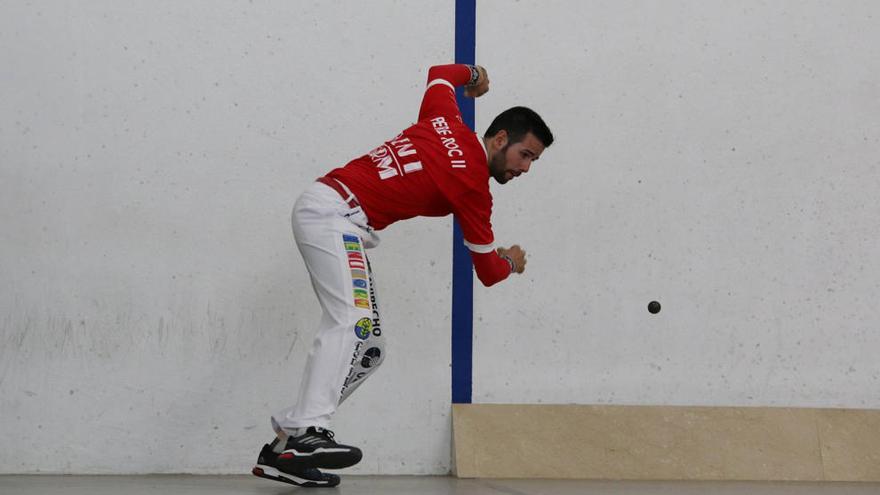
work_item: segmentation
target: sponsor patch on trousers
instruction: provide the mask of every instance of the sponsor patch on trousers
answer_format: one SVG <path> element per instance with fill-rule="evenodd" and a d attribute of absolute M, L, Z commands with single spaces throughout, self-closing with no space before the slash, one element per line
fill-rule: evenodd
<path fill-rule="evenodd" d="M 366 261 L 361 244 L 360 238 L 356 236 L 348 234 L 343 234 L 343 242 L 346 252 L 352 280 L 352 288 L 353 302 L 356 308 L 366 309 L 370 308 L 369 294 L 367 290 L 368 284 L 368 278 Z"/>
<path fill-rule="evenodd" d="M 379 360 L 381 356 L 381 350 L 376 347 L 371 347 L 365 352 L 360 365 L 364 368 L 369 368 L 375 365 L 379 365 Z"/>
<path fill-rule="evenodd" d="M 352 358 L 350 362 L 348 374 L 340 391 L 340 395 L 344 395 L 346 390 L 355 382 L 362 377 L 357 376 L 354 371 L 360 351 L 364 344 L 364 341 L 358 341 L 353 353 Z"/>
<path fill-rule="evenodd" d="M 355 335 L 361 340 L 365 340 L 370 337 L 372 328 L 372 319 L 365 317 L 360 319 L 359 319 L 355 325 Z"/>

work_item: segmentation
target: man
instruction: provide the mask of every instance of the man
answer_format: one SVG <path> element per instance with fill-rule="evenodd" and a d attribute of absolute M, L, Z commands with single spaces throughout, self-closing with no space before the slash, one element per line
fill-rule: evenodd
<path fill-rule="evenodd" d="M 300 196 L 294 207 L 292 221 L 295 239 L 310 274 L 312 285 L 324 312 L 305 368 L 297 404 L 272 416 L 272 423 L 278 438 L 263 447 L 253 474 L 302 486 L 336 486 L 340 477 L 322 472 L 318 468 L 339 469 L 357 464 L 363 455 L 358 448 L 336 443 L 328 426 L 337 408 L 385 359 L 384 339 L 370 267 L 364 249 L 375 247 L 379 241 L 376 232 L 399 220 L 420 216 L 445 216 L 451 213 L 458 219 L 479 280 L 488 287 L 526 268 L 525 252 L 518 246 L 495 249 L 490 220 L 492 200 L 488 182 L 490 175 L 501 185 L 525 173 L 554 140 L 551 132 L 538 114 L 524 107 L 514 107 L 497 116 L 481 140 L 463 122 L 456 102 L 454 88 L 463 85 L 467 97 L 480 97 L 489 90 L 489 78 L 482 66 L 446 65 L 431 67 L 417 123 L 369 153 L 321 177 Z"/>

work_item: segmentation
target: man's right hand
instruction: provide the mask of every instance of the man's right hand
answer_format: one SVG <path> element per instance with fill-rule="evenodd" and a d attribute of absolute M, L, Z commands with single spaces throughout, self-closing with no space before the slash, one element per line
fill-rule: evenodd
<path fill-rule="evenodd" d="M 464 96 L 474 98 L 480 97 L 489 91 L 489 79 L 486 70 L 481 66 L 476 66 L 479 76 L 475 84 L 471 86 L 466 86 L 464 90 Z"/>
<path fill-rule="evenodd" d="M 497 248 L 496 251 L 499 256 L 508 257 L 514 262 L 514 272 L 521 274 L 524 271 L 526 263 L 526 252 L 518 245 L 514 245 L 509 248 Z"/>

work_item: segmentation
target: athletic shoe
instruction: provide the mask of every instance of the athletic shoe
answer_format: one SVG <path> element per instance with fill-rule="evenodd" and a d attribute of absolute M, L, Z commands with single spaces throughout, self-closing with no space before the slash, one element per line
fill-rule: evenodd
<path fill-rule="evenodd" d="M 332 431 L 316 427 L 309 427 L 305 433 L 296 437 L 289 437 L 284 450 L 278 457 L 278 464 L 286 471 L 291 471 L 304 467 L 335 469 L 347 468 L 356 464 L 362 459 L 362 451 L 355 447 L 338 444 L 333 439 L 334 435 Z"/>
<path fill-rule="evenodd" d="M 340 482 L 340 476 L 324 473 L 313 467 L 302 467 L 291 470 L 280 467 L 278 461 L 278 454 L 273 451 L 273 447 L 278 440 L 272 443 L 264 445 L 259 455 L 257 463 L 252 472 L 255 476 L 305 487 L 336 487 Z"/>

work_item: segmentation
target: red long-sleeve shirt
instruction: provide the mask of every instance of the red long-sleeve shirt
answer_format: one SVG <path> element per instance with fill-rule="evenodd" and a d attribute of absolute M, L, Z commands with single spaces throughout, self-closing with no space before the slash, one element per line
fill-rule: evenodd
<path fill-rule="evenodd" d="M 349 187 L 357 198 L 374 229 L 380 230 L 397 221 L 418 216 L 445 216 L 452 213 L 459 222 L 479 279 L 487 287 L 508 277 L 510 273 L 510 265 L 495 253 L 491 222 L 492 198 L 489 188 L 489 173 L 486 150 L 477 135 L 464 124 L 455 97 L 454 87 L 466 84 L 471 78 L 470 66 L 465 65 L 440 65 L 429 69 L 427 87 L 421 105 L 417 122 L 370 152 L 326 174 Z"/>

